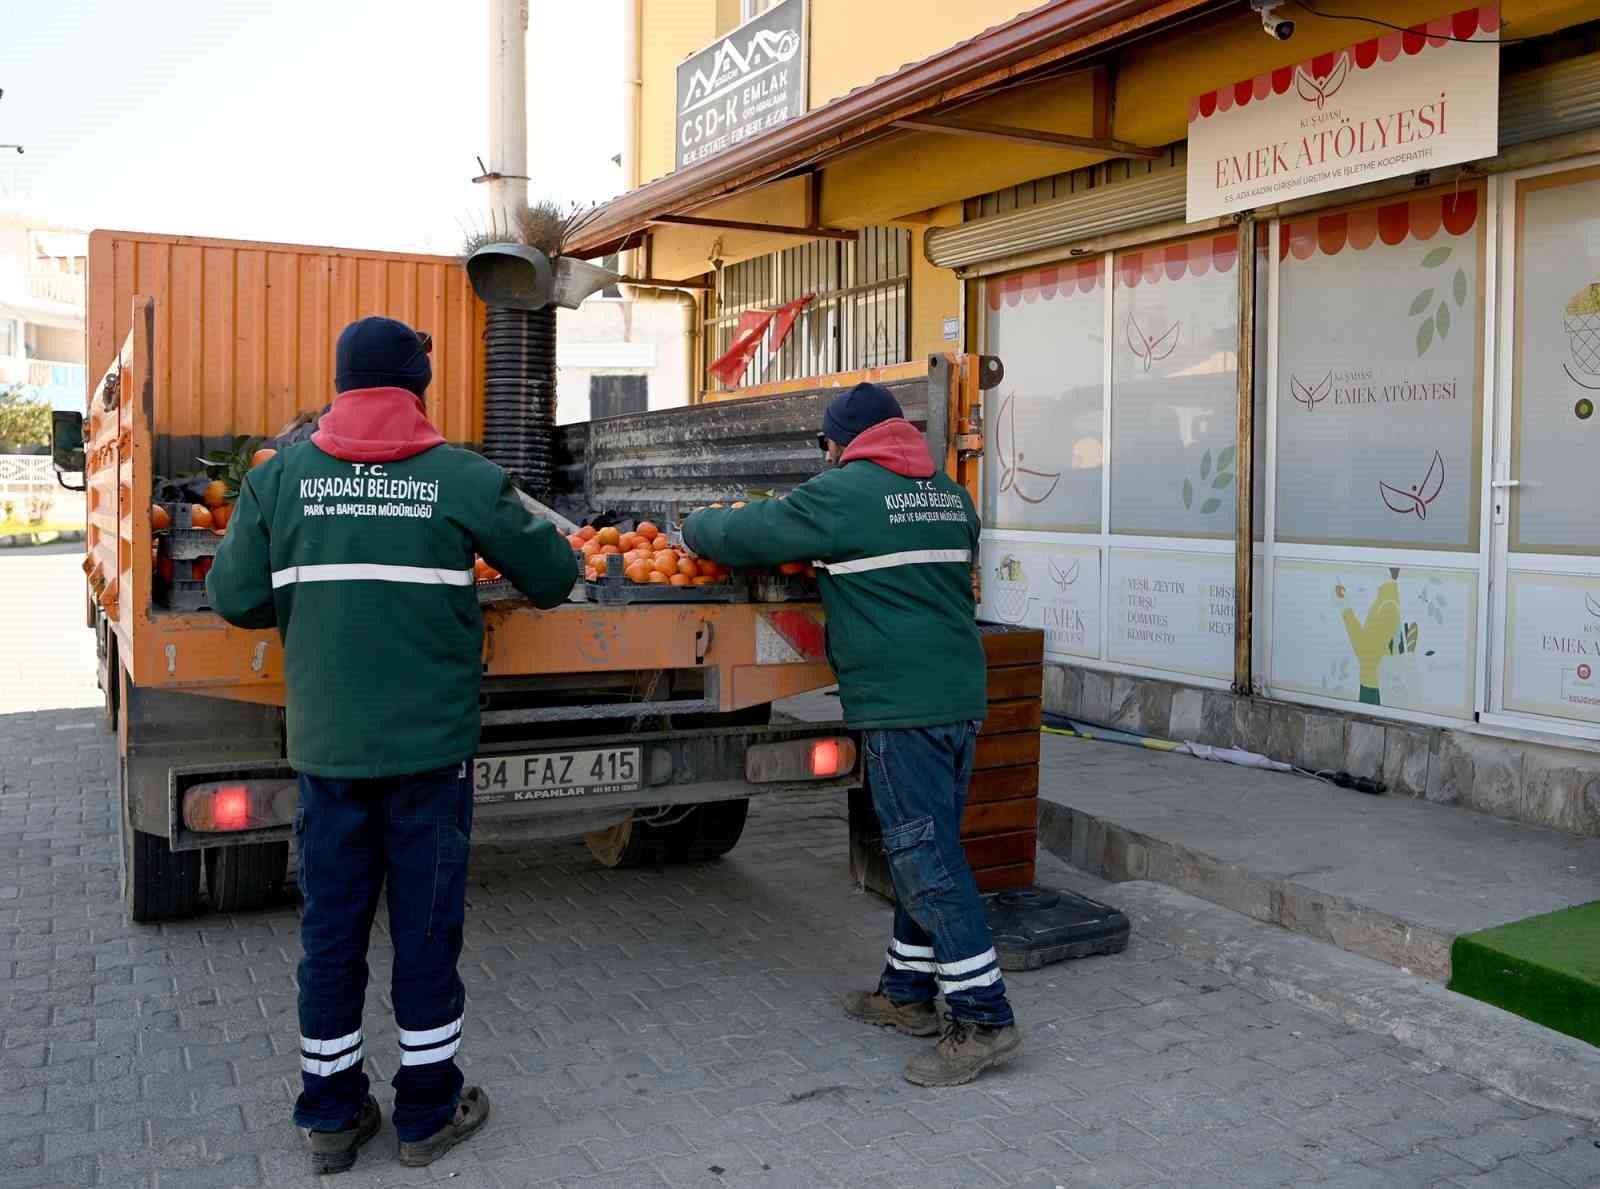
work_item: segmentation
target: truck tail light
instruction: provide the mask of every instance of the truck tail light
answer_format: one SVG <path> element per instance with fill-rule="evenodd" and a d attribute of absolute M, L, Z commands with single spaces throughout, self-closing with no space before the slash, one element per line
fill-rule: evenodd
<path fill-rule="evenodd" d="M 746 755 L 746 780 L 752 783 L 796 782 L 833 779 L 848 775 L 855 769 L 858 754 L 855 740 L 846 736 L 831 736 L 749 746 Z"/>
<path fill-rule="evenodd" d="M 276 778 L 235 780 L 200 781 L 184 789 L 181 794 L 181 811 L 184 825 L 191 831 L 210 834 L 262 829 L 291 824 L 297 800 L 297 789 L 295 781 Z"/>

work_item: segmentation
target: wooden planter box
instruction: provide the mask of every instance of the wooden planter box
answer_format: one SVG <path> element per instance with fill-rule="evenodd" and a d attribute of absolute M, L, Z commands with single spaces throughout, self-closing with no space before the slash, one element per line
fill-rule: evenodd
<path fill-rule="evenodd" d="M 1030 887 L 1035 880 L 1043 671 L 1043 634 L 1040 630 L 985 624 L 981 628 L 988 665 L 988 713 L 978 740 L 971 786 L 962 825 L 962 844 L 981 891 L 988 892 Z M 868 788 L 850 794 L 850 860 L 852 877 L 871 891 L 893 900 L 893 886 Z"/>

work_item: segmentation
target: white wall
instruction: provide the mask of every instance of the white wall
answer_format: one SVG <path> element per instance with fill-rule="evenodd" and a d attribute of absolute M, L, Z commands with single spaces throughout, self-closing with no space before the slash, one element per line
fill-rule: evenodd
<path fill-rule="evenodd" d="M 576 310 L 561 310 L 558 315 L 558 424 L 590 420 L 589 391 L 591 376 L 608 374 L 646 375 L 650 410 L 682 406 L 690 402 L 686 355 L 690 347 L 683 336 L 683 312 L 678 302 L 632 302 L 595 296 Z"/>

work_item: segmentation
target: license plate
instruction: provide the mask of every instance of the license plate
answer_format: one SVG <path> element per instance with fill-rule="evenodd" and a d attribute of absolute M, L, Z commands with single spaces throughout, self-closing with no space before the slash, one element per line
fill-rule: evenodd
<path fill-rule="evenodd" d="M 480 804 L 542 800 L 634 791 L 642 787 L 640 748 L 631 747 L 479 757 L 473 761 L 474 802 Z"/>

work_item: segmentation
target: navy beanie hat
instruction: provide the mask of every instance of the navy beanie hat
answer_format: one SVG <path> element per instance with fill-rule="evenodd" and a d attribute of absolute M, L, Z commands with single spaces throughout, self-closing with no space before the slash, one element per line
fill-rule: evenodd
<path fill-rule="evenodd" d="M 824 413 L 823 426 L 826 438 L 845 446 L 861 433 L 879 423 L 905 417 L 902 408 L 889 390 L 881 385 L 869 382 L 861 382 L 833 400 Z"/>
<path fill-rule="evenodd" d="M 337 341 L 335 387 L 339 393 L 354 389 L 397 387 L 408 390 L 421 399 L 432 377 L 427 340 L 402 322 L 386 317 L 367 317 L 347 325 Z"/>

